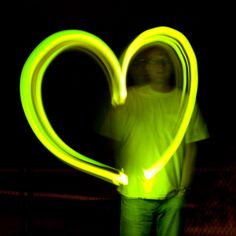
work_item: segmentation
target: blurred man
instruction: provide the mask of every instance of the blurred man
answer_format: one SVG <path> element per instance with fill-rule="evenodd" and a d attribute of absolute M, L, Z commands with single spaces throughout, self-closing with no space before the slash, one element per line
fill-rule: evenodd
<path fill-rule="evenodd" d="M 125 104 L 116 108 L 111 108 L 102 127 L 101 132 L 104 136 L 109 137 L 113 142 L 116 156 L 117 168 L 123 169 L 129 180 L 128 185 L 119 186 L 118 190 L 121 195 L 121 211 L 120 236 L 148 236 L 152 235 L 165 236 L 175 236 L 180 235 L 180 222 L 181 218 L 180 214 L 184 203 L 184 196 L 186 191 L 190 186 L 196 154 L 196 142 L 208 138 L 207 128 L 196 104 L 195 110 L 182 143 L 166 165 L 155 175 L 150 179 L 146 179 L 144 175 L 144 170 L 147 169 L 159 160 L 164 152 L 171 143 L 174 137 L 178 120 L 178 115 L 181 91 L 176 84 L 177 79 L 182 79 L 182 70 L 178 58 L 172 49 L 162 43 L 148 48 L 140 52 L 131 63 L 129 73 L 133 82 L 133 86 L 128 89 L 128 96 Z"/>

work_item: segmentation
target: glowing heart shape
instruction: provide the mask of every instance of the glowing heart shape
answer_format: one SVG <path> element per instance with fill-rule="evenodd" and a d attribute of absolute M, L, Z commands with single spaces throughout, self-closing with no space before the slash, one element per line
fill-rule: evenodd
<path fill-rule="evenodd" d="M 126 76 L 129 64 L 132 59 L 138 51 L 142 49 L 158 42 L 168 44 L 177 54 L 181 62 L 183 70 L 183 89 L 182 102 L 185 97 L 185 92 L 188 90 L 187 102 L 184 108 L 178 129 L 172 143 L 167 149 L 159 161 L 148 169 L 143 171 L 147 179 L 155 175 L 169 160 L 178 147 L 183 138 L 189 123 L 195 105 L 197 90 L 198 79 L 197 62 L 194 52 L 189 42 L 185 36 L 177 30 L 167 27 L 157 27 L 147 30 L 136 37 L 123 54 L 120 63 L 114 53 L 102 40 L 94 35 L 84 31 L 76 30 L 65 30 L 54 34 L 45 39 L 35 48 L 26 61 L 22 70 L 20 82 L 20 93 L 22 105 L 27 119 L 33 131 L 38 138 L 47 149 L 64 162 L 79 170 L 103 179 L 116 185 L 124 184 L 128 184 L 128 178 L 123 171 L 119 170 L 96 161 L 77 152 L 70 147 L 56 134 L 47 117 L 43 106 L 41 90 L 43 77 L 46 70 L 49 65 L 55 57 L 66 50 L 71 49 L 83 50 L 89 54 L 100 63 L 104 70 L 110 87 L 112 105 L 116 106 L 124 103 L 127 95 L 126 84 Z"/>

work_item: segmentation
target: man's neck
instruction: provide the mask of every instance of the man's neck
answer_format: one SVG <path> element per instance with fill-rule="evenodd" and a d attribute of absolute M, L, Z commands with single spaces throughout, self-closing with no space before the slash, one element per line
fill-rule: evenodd
<path fill-rule="evenodd" d="M 158 92 L 167 93 L 172 91 L 173 89 L 173 87 L 168 84 L 155 83 L 151 83 L 150 85 L 152 89 Z"/>

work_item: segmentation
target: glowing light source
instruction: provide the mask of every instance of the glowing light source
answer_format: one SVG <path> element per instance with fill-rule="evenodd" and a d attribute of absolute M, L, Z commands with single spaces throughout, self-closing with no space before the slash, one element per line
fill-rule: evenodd
<path fill-rule="evenodd" d="M 106 74 L 110 89 L 111 95 L 111 103 L 116 106 L 124 103 L 127 95 L 126 86 L 126 76 L 129 64 L 133 56 L 142 48 L 158 42 L 162 42 L 169 45 L 175 50 L 179 57 L 183 68 L 183 90 L 188 88 L 188 101 L 175 137 L 172 143 L 157 163 L 143 172 L 148 179 L 153 176 L 166 164 L 178 147 L 184 136 L 194 108 L 197 90 L 197 64 L 195 56 L 191 46 L 185 36 L 179 32 L 168 27 L 158 27 L 146 31 L 141 34 L 132 42 L 124 53 L 120 63 L 111 49 L 100 39 L 94 35 L 84 31 L 76 30 L 67 30 L 55 33 L 44 40 L 35 48 L 26 61 L 22 70 L 20 84 L 20 93 L 22 105 L 27 119 L 34 133 L 46 148 L 61 160 L 75 168 L 87 173 L 95 176 L 117 185 L 124 184 L 128 184 L 128 177 L 121 171 L 96 161 L 77 152 L 67 145 L 55 132 L 48 119 L 44 109 L 41 92 L 43 76 L 47 68 L 56 56 L 68 49 L 83 50 L 92 56 L 101 66 Z M 182 101 L 185 97 L 183 92 Z M 189 86 L 186 86 L 187 80 Z"/>

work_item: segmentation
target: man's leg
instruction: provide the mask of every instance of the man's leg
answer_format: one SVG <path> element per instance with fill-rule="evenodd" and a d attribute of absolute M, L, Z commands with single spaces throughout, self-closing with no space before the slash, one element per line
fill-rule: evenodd
<path fill-rule="evenodd" d="M 153 222 L 153 212 L 155 208 L 155 204 L 152 203 L 155 203 L 149 200 L 137 199 L 130 199 L 122 196 L 121 199 L 121 209 L 120 236 L 150 236 L 152 226 Z"/>
<path fill-rule="evenodd" d="M 177 197 L 177 196 L 167 200 L 162 200 L 163 202 L 160 207 L 159 209 L 159 213 L 157 219 L 157 235 L 160 236 L 182 236 L 182 212 L 184 204 L 184 198 L 182 197 Z"/>

